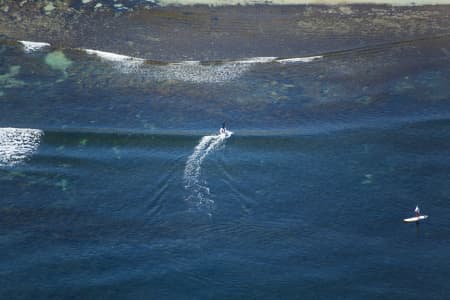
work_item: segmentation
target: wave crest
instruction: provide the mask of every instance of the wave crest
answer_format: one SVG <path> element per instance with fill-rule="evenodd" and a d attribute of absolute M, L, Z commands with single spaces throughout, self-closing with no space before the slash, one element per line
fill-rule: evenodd
<path fill-rule="evenodd" d="M 40 143 L 40 139 L 43 134 L 43 131 L 38 129 L 14 128 L 0 128 L 0 166 L 13 166 L 18 164 L 22 162 L 34 153 L 37 149 Z"/>
<path fill-rule="evenodd" d="M 24 46 L 24 51 L 28 53 L 29 53 L 43 49 L 41 48 L 52 46 L 48 43 L 44 42 L 36 42 L 20 40 L 19 42 Z"/>

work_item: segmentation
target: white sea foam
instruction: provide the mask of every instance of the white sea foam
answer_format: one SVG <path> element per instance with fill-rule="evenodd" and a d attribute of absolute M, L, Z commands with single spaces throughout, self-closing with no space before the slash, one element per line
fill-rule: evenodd
<path fill-rule="evenodd" d="M 40 143 L 41 136 L 43 135 L 43 131 L 37 129 L 15 128 L 0 128 L 0 166 L 13 166 L 17 164 L 22 162 L 34 153 L 37 149 Z"/>
<path fill-rule="evenodd" d="M 235 61 L 235 63 L 244 64 L 252 64 L 265 63 L 269 63 L 274 61 L 278 58 L 276 57 L 255 57 L 251 58 L 240 60 Z"/>
<path fill-rule="evenodd" d="M 276 62 L 285 64 L 288 63 L 294 63 L 301 62 L 305 63 L 314 61 L 315 60 L 323 58 L 322 56 L 312 56 L 310 57 L 306 57 L 292 58 L 280 59 L 276 59 Z"/>
<path fill-rule="evenodd" d="M 189 65 L 193 66 L 200 65 L 201 62 L 200 61 L 188 60 L 186 61 L 184 61 L 171 63 L 168 65 Z"/>
<path fill-rule="evenodd" d="M 188 63 L 181 62 L 179 63 L 174 63 L 163 66 L 157 66 L 148 68 L 147 73 L 152 75 L 157 80 L 173 80 L 196 83 L 217 83 L 229 81 L 240 77 L 244 73 L 249 70 L 250 66 L 246 64 L 232 63 L 226 63 L 214 65 L 212 64 L 195 64 L 190 62 Z"/>
<path fill-rule="evenodd" d="M 256 57 L 239 60 L 227 61 L 212 63 L 205 62 L 203 64 L 199 61 L 183 61 L 160 66 L 153 66 L 146 69 L 144 72 L 158 80 L 175 80 L 196 83 L 219 83 L 233 80 L 238 78 L 251 69 L 251 67 L 257 64 L 274 63 L 280 63 L 284 64 L 291 63 L 306 63 L 323 57 L 320 56 L 314 56 L 312 57 L 306 57 L 279 59 L 278 57 Z"/>
<path fill-rule="evenodd" d="M 88 49 L 80 49 L 90 55 L 95 55 L 99 57 L 103 60 L 112 64 L 118 70 L 123 73 L 137 73 L 145 77 L 159 81 L 172 80 L 196 83 L 220 83 L 236 79 L 240 77 L 254 65 L 257 64 L 271 63 L 275 62 L 284 64 L 288 63 L 309 62 L 322 57 L 321 56 L 293 58 L 263 57 L 255 57 L 238 60 L 209 62 L 204 62 L 193 60 L 174 62 L 159 64 L 145 63 L 145 59 L 139 58 L 103 51 Z"/>
<path fill-rule="evenodd" d="M 202 164 L 206 157 L 225 143 L 226 139 L 230 137 L 233 133 L 229 131 L 225 134 L 203 136 L 198 145 L 194 148 L 194 152 L 189 157 L 186 163 L 184 174 L 184 180 L 185 188 L 188 193 L 187 200 L 199 207 L 211 207 L 214 202 L 209 196 L 211 193 L 206 180 L 201 180 L 201 172 Z"/>
<path fill-rule="evenodd" d="M 89 49 L 80 49 L 91 55 L 95 55 L 99 57 L 103 60 L 108 62 L 112 62 L 114 67 L 120 71 L 124 73 L 128 73 L 135 72 L 144 64 L 145 60 L 140 58 L 133 57 L 109 52 L 102 51 Z"/>
<path fill-rule="evenodd" d="M 43 42 L 39 42 L 25 41 L 21 40 L 19 41 L 24 47 L 24 51 L 28 53 L 30 53 L 41 49 L 45 47 L 49 47 L 50 45 L 49 43 Z"/>
<path fill-rule="evenodd" d="M 108 61 L 120 61 L 118 62 L 127 61 L 139 61 L 143 63 L 144 59 L 123 55 L 115 53 L 102 51 L 89 49 L 82 49 L 87 53 L 92 55 L 96 55 Z"/>

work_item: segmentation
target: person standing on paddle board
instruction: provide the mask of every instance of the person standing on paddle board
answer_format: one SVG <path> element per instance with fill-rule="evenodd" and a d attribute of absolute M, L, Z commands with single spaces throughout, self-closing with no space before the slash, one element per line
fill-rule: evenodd
<path fill-rule="evenodd" d="M 422 215 L 421 213 L 418 205 L 417 204 L 415 210 L 414 208 L 415 215 L 414 217 L 410 217 L 410 218 L 403 219 L 404 222 L 410 223 L 414 222 L 418 225 L 420 220 L 424 220 L 428 218 L 428 215 Z"/>
<path fill-rule="evenodd" d="M 417 218 L 418 217 L 420 216 L 420 210 L 417 204 L 416 207 L 414 211 Z"/>
<path fill-rule="evenodd" d="M 226 132 L 226 122 L 224 121 L 221 128 L 220 129 L 220 134 L 225 134 Z"/>

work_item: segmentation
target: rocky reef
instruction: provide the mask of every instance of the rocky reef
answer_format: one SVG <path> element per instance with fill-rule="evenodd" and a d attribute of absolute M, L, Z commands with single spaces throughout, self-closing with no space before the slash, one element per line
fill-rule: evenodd
<path fill-rule="evenodd" d="M 203 5 L 191 6 L 173 6 L 161 7 L 150 1 L 91 1 L 87 0 L 31 1 L 2 0 L 0 4 L 0 34 L 13 39 L 48 42 L 57 47 L 85 48 L 101 50 L 154 60 L 185 60 L 189 59 L 202 60 L 229 59 L 259 56 L 270 56 L 287 57 L 316 54 L 365 47 L 370 48 L 379 44 L 414 40 L 437 37 L 450 37 L 450 5 L 422 6 L 353 5 L 326 6 L 322 5 L 304 5 L 284 6 L 268 5 L 212 7 Z"/>

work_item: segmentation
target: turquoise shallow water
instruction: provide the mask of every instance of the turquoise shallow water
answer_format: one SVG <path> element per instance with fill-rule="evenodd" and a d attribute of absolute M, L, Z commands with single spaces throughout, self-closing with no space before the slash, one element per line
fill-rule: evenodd
<path fill-rule="evenodd" d="M 425 47 L 421 53 L 381 48 L 375 53 L 351 53 L 292 64 L 268 63 L 243 64 L 226 62 L 204 63 L 199 66 L 147 64 L 131 71 L 128 63 L 107 61 L 78 50 L 46 48 L 26 54 L 20 44 L 3 43 L 0 70 L 2 116 L 0 120 L 0 191 L 0 241 L 3 256 L 0 260 L 0 298 L 15 299 L 107 298 L 126 299 L 299 299 L 421 298 L 425 290 L 429 299 L 443 299 L 448 293 L 450 224 L 445 220 L 448 213 L 450 154 L 448 59 Z M 418 226 L 401 222 L 412 214 L 417 203 L 430 218 Z M 362 68 L 399 55 L 395 67 Z M 216 135 L 223 119 L 234 133 L 229 139 Z M 61 50 L 56 63 L 48 63 L 49 54 Z"/>

